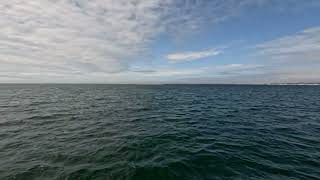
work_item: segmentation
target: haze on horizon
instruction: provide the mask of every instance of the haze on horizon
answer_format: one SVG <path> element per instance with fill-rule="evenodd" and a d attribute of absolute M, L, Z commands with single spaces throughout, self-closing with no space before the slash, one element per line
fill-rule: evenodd
<path fill-rule="evenodd" d="M 291 1 L 287 0 L 131 0 L 36 0 L 29 1 L 17 0 L 1 0 L 0 5 L 0 83 L 150 83 L 154 84 L 163 83 L 225 83 L 229 84 L 236 83 L 256 84 L 261 83 L 320 83 L 320 0 Z"/>

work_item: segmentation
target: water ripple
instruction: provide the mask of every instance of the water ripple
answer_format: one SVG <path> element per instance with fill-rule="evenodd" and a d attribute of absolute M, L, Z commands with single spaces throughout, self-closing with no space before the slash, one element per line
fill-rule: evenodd
<path fill-rule="evenodd" d="M 134 180 L 153 179 L 271 179 L 319 179 L 320 175 L 320 90 L 318 86 L 251 86 L 185 85 L 144 86 L 122 85 L 0 85 L 0 179 L 107 179 L 130 179 Z"/>

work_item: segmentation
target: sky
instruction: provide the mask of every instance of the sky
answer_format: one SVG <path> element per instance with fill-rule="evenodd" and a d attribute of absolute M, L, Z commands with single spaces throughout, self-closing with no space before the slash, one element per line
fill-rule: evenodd
<path fill-rule="evenodd" d="M 0 0 L 0 83 L 80 83 L 161 84 L 165 83 L 208 84 L 254 84 L 277 83 L 320 83 L 320 0 L 314 0 L 34 0 L 30 1 L 20 0 Z"/>

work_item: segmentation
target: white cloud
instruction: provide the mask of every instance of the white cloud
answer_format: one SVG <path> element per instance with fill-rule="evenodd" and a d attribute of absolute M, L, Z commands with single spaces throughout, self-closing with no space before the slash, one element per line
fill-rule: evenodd
<path fill-rule="evenodd" d="M 1 0 L 0 5 L 0 71 L 18 74 L 24 72 L 36 72 L 44 74 L 51 71 L 65 75 L 79 73 L 101 72 L 110 73 L 129 70 L 130 62 L 134 59 L 139 59 L 149 48 L 149 44 L 161 33 L 177 34 L 177 31 L 193 31 L 205 24 L 219 22 L 235 14 L 237 10 L 242 8 L 244 3 L 252 0 L 244 0 L 240 2 L 233 0 L 200 1 L 176 0 L 87 0 L 34 0 L 30 1 L 20 0 Z"/>
<path fill-rule="evenodd" d="M 225 0 L 205 1 L 199 0 L 195 1 L 183 0 L 61 0 L 0 0 L 0 81 L 6 81 L 29 78 L 33 82 L 42 82 L 80 81 L 88 75 L 92 80 L 100 81 L 107 78 L 117 80 L 129 78 L 115 73 L 129 71 L 131 61 L 138 59 L 150 50 L 149 45 L 159 34 L 164 33 L 175 35 L 183 31 L 193 32 L 205 25 L 218 23 L 236 15 L 243 9 L 250 5 L 260 5 L 268 0 L 255 1 L 251 0 Z M 199 54 L 175 55 L 172 59 L 185 60 L 190 60 L 207 56 L 218 55 L 218 51 L 211 50 Z"/>
<path fill-rule="evenodd" d="M 167 59 L 171 61 L 172 62 L 178 62 L 191 61 L 208 57 L 215 56 L 216 56 L 222 53 L 223 52 L 218 50 L 212 49 L 208 50 L 202 51 L 186 52 L 175 53 L 167 55 Z"/>
<path fill-rule="evenodd" d="M 269 77 L 267 82 L 277 83 L 294 82 L 294 83 L 299 82 L 313 82 L 320 83 L 320 70 L 319 72 L 320 64 L 320 27 L 312 27 L 314 28 L 309 28 L 297 33 L 278 38 L 255 46 L 256 51 L 254 57 L 258 59 L 268 68 L 266 69 L 261 69 L 265 77 Z"/>
<path fill-rule="evenodd" d="M 167 32 L 172 32 L 178 29 L 198 28 L 202 23 L 215 22 L 222 17 L 229 16 L 235 5 L 225 10 L 223 8 L 232 2 L 233 0 L 210 3 L 199 1 L 192 3 L 188 1 L 162 0 L 93 0 L 89 1 L 83 0 L 61 0 L 57 1 L 47 0 L 35 0 L 31 1 L 17 0 L 2 0 L 0 4 L 0 55 L 1 71 L 16 69 L 16 72 L 33 72 L 35 67 L 39 67 L 39 71 L 47 72 L 47 69 L 63 71 L 67 73 L 85 73 L 99 71 L 109 73 L 128 70 L 130 61 L 137 59 L 147 51 L 149 43 L 160 33 Z M 211 16 L 201 13 L 201 11 L 210 12 Z"/>
<path fill-rule="evenodd" d="M 307 29 L 299 33 L 277 39 L 261 44 L 257 46 L 258 51 L 258 55 L 264 57 L 268 59 L 275 60 L 279 62 L 304 63 L 312 61 L 320 62 L 320 27 L 316 27 Z"/>
<path fill-rule="evenodd" d="M 27 1 L 17 0 L 9 0 L 0 2 L 0 62 L 2 66 L 13 64 L 17 67 L 21 66 L 24 71 L 34 71 L 24 67 L 25 64 L 33 66 L 45 66 L 51 69 L 66 69 L 66 72 L 85 72 L 89 71 L 116 72 L 128 69 L 128 60 L 133 58 L 145 50 L 145 46 L 161 29 L 155 27 L 160 17 L 157 13 L 153 13 L 153 8 L 159 7 L 160 1 L 147 1 L 99 0 L 87 1 L 77 0 L 73 1 L 65 0 L 56 1 L 42 0 Z"/>

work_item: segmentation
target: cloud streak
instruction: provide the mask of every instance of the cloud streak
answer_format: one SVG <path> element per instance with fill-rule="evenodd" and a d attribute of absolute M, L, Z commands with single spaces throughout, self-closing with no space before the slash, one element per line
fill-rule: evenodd
<path fill-rule="evenodd" d="M 282 62 L 286 62 L 297 63 L 299 62 L 304 63 L 314 61 L 320 62 L 320 27 L 316 27 L 308 29 L 293 35 L 287 36 L 277 39 L 258 45 L 257 44 L 258 55 L 275 61 Z"/>
<path fill-rule="evenodd" d="M 185 52 L 175 53 L 167 55 L 167 59 L 170 61 L 175 63 L 180 62 L 191 61 L 200 59 L 209 57 L 216 56 L 222 54 L 222 51 L 213 49 L 209 49 L 211 50 L 199 51 L 189 52 Z"/>

